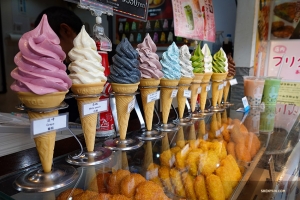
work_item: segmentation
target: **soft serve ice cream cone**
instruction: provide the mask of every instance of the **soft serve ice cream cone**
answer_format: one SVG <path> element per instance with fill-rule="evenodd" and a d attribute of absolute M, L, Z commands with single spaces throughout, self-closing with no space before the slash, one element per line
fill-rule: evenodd
<path fill-rule="evenodd" d="M 161 90 L 161 98 L 162 116 L 162 120 L 163 124 L 167 124 L 170 111 L 170 109 L 172 101 L 172 93 L 175 87 L 178 85 L 180 77 L 181 77 L 181 73 L 180 69 L 181 69 L 179 62 L 179 50 L 175 43 L 174 42 L 169 46 L 167 51 L 163 53 L 161 61 L 160 61 L 162 65 L 162 71 L 164 75 L 160 82 Z"/>
<path fill-rule="evenodd" d="M 192 81 L 194 76 L 193 71 L 192 62 L 190 61 L 191 55 L 189 51 L 189 49 L 187 45 L 184 45 L 180 48 L 179 57 L 181 69 L 181 77 L 179 81 L 178 87 L 178 91 L 177 98 L 178 108 L 179 118 L 182 119 L 183 117 L 185 107 L 186 99 L 187 97 L 184 96 L 184 92 L 189 88 L 190 84 Z"/>
<path fill-rule="evenodd" d="M 225 86 L 223 91 L 223 95 L 224 103 L 228 102 L 227 101 L 228 96 L 230 87 L 230 80 L 232 80 L 235 75 L 236 71 L 235 70 L 235 63 L 231 55 L 231 53 L 229 53 L 228 55 L 227 53 L 228 65 L 228 73 L 226 79 L 227 82 Z"/>
<path fill-rule="evenodd" d="M 72 83 L 66 73 L 66 68 L 62 61 L 64 60 L 66 56 L 59 44 L 60 40 L 48 24 L 47 16 L 44 15 L 39 24 L 35 29 L 24 34 L 19 41 L 19 47 L 20 51 L 14 58 L 15 63 L 18 67 L 11 72 L 11 75 L 15 80 L 11 87 L 12 90 L 18 93 L 18 97 L 25 106 L 32 109 L 40 109 L 53 108 L 59 106 L 64 99 L 66 94 Z M 36 137 L 34 139 L 44 172 L 47 173 L 51 171 L 55 143 L 56 131 L 51 131 L 47 133 Z M 58 114 L 58 110 L 45 113 L 41 113 L 30 111 L 27 112 L 31 120 L 36 119 L 57 116 Z"/>
<path fill-rule="evenodd" d="M 215 107 L 217 106 L 217 101 L 218 103 L 219 98 L 223 98 L 218 96 L 222 95 L 223 97 L 223 90 L 222 92 L 223 86 L 223 82 L 225 79 L 228 73 L 228 63 L 227 59 L 226 54 L 222 48 L 220 48 L 220 50 L 214 54 L 213 59 L 213 63 L 212 61 L 213 67 L 213 73 L 211 78 L 212 82 L 212 106 Z"/>
<path fill-rule="evenodd" d="M 74 94 L 79 95 L 76 98 L 81 121 L 83 131 L 86 145 L 88 153 L 94 150 L 96 131 L 97 117 L 97 113 L 92 114 L 84 116 L 83 113 L 83 104 L 91 103 L 99 101 L 99 97 L 89 97 L 86 95 L 98 95 L 102 92 L 106 79 L 104 72 L 104 68 L 101 63 L 102 59 L 100 55 L 97 53 L 97 49 L 94 40 L 90 37 L 86 31 L 83 25 L 80 33 L 76 37 L 73 42 L 74 46 L 68 54 L 71 61 L 68 67 L 70 73 L 69 77 L 70 77 L 73 83 L 71 89 Z"/>
<path fill-rule="evenodd" d="M 118 45 L 116 48 L 116 53 L 113 57 L 113 64 L 110 69 L 110 75 L 108 76 L 108 80 L 111 84 L 113 92 L 115 92 L 116 105 L 117 109 L 117 116 L 119 128 L 120 139 L 125 141 L 127 131 L 130 112 L 128 108 L 129 103 L 136 97 L 132 94 L 137 90 L 141 76 L 140 70 L 138 68 L 139 64 L 138 57 L 138 52 L 132 47 L 127 38 L 124 38 Z"/>
<path fill-rule="evenodd" d="M 150 94 L 156 92 L 160 83 L 160 79 L 163 77 L 163 73 L 161 72 L 162 68 L 161 64 L 160 64 L 158 55 L 155 53 L 157 49 L 155 44 L 148 33 L 144 39 L 143 43 L 137 45 L 137 50 L 139 54 L 138 60 L 140 64 L 138 68 L 141 72 L 141 76 L 139 88 L 140 89 L 143 107 L 146 125 L 147 130 L 151 130 L 152 128 L 153 114 L 155 101 L 147 102 L 148 96 Z"/>

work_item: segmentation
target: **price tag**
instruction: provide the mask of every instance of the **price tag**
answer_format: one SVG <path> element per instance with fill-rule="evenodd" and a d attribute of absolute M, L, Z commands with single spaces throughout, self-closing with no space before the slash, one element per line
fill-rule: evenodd
<path fill-rule="evenodd" d="M 249 103 L 248 105 L 248 101 L 246 97 L 243 97 L 242 100 L 244 108 L 244 111 L 248 111 L 250 108 Z"/>
<path fill-rule="evenodd" d="M 135 96 L 132 100 L 132 101 L 129 102 L 127 110 L 127 113 L 130 113 L 133 109 L 135 105 L 135 99 L 136 101 Z"/>
<path fill-rule="evenodd" d="M 203 140 L 206 140 L 204 141 L 208 140 L 208 134 L 207 133 L 203 136 Z"/>
<path fill-rule="evenodd" d="M 220 136 L 221 132 L 222 131 L 218 130 L 216 132 L 216 137 Z"/>
<path fill-rule="evenodd" d="M 221 83 L 218 87 L 218 91 L 219 90 L 223 89 L 224 85 L 222 84 Z"/>
<path fill-rule="evenodd" d="M 233 125 L 228 125 L 227 128 L 229 130 L 233 128 Z"/>
<path fill-rule="evenodd" d="M 238 84 L 237 80 L 235 79 L 231 79 L 230 81 L 229 79 L 230 85 L 234 85 Z"/>
<path fill-rule="evenodd" d="M 52 131 L 64 130 L 64 129 L 68 128 L 68 114 L 62 114 L 57 116 L 34 120 L 31 121 L 31 125 L 30 130 L 31 128 L 31 133 L 32 137 L 37 137 L 38 135 Z"/>
<path fill-rule="evenodd" d="M 181 151 L 181 155 L 183 156 L 188 152 L 189 148 L 189 144 L 186 144 L 182 150 Z"/>
<path fill-rule="evenodd" d="M 147 103 L 158 100 L 160 97 L 160 90 L 159 90 L 155 92 L 147 95 Z"/>
<path fill-rule="evenodd" d="M 108 111 L 108 99 L 103 99 L 97 102 L 90 103 L 84 104 L 82 110 L 83 108 L 83 116 L 89 115 L 95 113 L 103 112 Z"/>
<path fill-rule="evenodd" d="M 171 98 L 173 98 L 177 96 L 177 94 L 178 90 L 176 89 L 174 89 L 171 94 Z"/>
<path fill-rule="evenodd" d="M 200 94 L 202 89 L 202 87 L 199 87 L 197 90 L 197 94 Z"/>
<path fill-rule="evenodd" d="M 210 83 L 209 85 L 206 86 L 206 91 L 210 91 L 211 87 Z"/>
<path fill-rule="evenodd" d="M 224 81 L 223 84 L 224 87 L 226 87 L 227 83 L 227 81 Z"/>
<path fill-rule="evenodd" d="M 220 129 L 221 133 L 222 132 L 224 131 L 224 127 L 223 125 Z"/>
<path fill-rule="evenodd" d="M 169 163 L 170 167 L 172 167 L 174 165 L 175 161 L 175 155 L 172 155 L 171 160 L 170 158 Z"/>
<path fill-rule="evenodd" d="M 183 96 L 189 98 L 191 97 L 191 90 L 184 90 Z"/>

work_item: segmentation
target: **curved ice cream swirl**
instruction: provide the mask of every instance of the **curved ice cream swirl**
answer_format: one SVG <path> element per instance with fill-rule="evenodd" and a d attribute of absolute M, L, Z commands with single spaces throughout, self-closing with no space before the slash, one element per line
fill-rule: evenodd
<path fill-rule="evenodd" d="M 213 59 L 212 66 L 213 64 L 213 72 L 216 73 L 224 73 L 228 71 L 228 63 L 226 55 L 222 48 L 220 48 L 220 50 L 214 54 Z"/>
<path fill-rule="evenodd" d="M 210 72 L 212 72 L 212 58 L 210 50 L 207 44 L 205 43 L 203 47 L 202 48 L 202 52 L 204 56 L 204 63 L 205 73 Z"/>
<path fill-rule="evenodd" d="M 163 77 L 162 68 L 162 67 L 159 61 L 159 56 L 155 53 L 157 49 L 156 45 L 155 44 L 151 38 L 149 34 L 147 34 L 142 43 L 137 45 L 137 50 L 139 55 L 138 59 L 140 64 L 139 65 L 138 69 L 140 70 L 142 79 L 143 78 L 152 78 L 159 79 Z"/>
<path fill-rule="evenodd" d="M 228 65 L 228 75 L 226 76 L 230 77 L 234 77 L 236 73 L 235 67 L 235 63 L 231 55 L 231 53 L 229 53 L 228 55 L 227 53 Z"/>
<path fill-rule="evenodd" d="M 11 86 L 11 90 L 18 92 L 31 92 L 40 95 L 62 91 L 67 91 L 71 87 L 72 83 L 66 72 L 66 66 L 62 63 L 66 56 L 61 47 L 59 38 L 51 28 L 48 23 L 47 16 L 44 14 L 39 24 L 35 29 L 24 34 L 19 41 L 19 46 L 20 52 L 14 57 L 14 61 L 17 66 L 11 73 L 12 78 L 16 80 Z"/>
<path fill-rule="evenodd" d="M 72 61 L 68 67 L 70 74 L 69 76 L 72 80 L 73 84 L 86 84 L 95 83 L 103 81 L 107 79 L 104 74 L 104 68 L 101 63 L 102 59 L 100 55 L 98 54 L 95 42 L 88 34 L 85 29 L 85 27 L 83 24 L 81 31 L 76 37 L 73 42 L 74 46 L 68 54 L 71 61 Z"/>
<path fill-rule="evenodd" d="M 187 45 L 183 45 L 180 49 L 179 60 L 180 60 L 181 72 L 181 76 L 184 77 L 188 77 L 192 78 L 194 76 L 193 72 L 192 61 L 190 61 L 191 57 L 191 55 L 189 51 L 189 49 Z"/>
<path fill-rule="evenodd" d="M 127 38 L 124 38 L 118 45 L 116 48 L 116 54 L 113 56 L 112 61 L 113 59 L 113 64 L 110 68 L 110 74 L 108 77 L 108 82 L 113 83 L 130 84 L 139 82 L 141 75 L 141 73 L 139 69 L 138 70 L 139 62 L 137 59 L 138 57 L 138 52 L 132 47 Z"/>
<path fill-rule="evenodd" d="M 163 79 L 164 78 L 169 79 L 176 79 L 176 80 L 180 79 L 181 75 L 181 67 L 179 63 L 179 50 L 174 41 L 163 54 L 162 57 L 161 61 L 160 61 L 162 65 L 162 71 L 164 75 Z"/>
<path fill-rule="evenodd" d="M 193 54 L 191 58 L 193 70 L 194 73 L 203 73 L 205 72 L 204 63 L 204 56 L 201 50 L 200 44 L 199 42 L 196 48 L 193 53 Z"/>

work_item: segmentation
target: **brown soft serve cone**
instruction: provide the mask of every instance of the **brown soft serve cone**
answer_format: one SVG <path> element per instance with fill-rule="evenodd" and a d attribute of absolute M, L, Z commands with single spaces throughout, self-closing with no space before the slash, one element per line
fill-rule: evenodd
<path fill-rule="evenodd" d="M 205 73 L 201 83 L 200 82 L 201 88 L 200 104 L 200 110 L 203 111 L 205 110 L 205 106 L 207 97 L 207 92 L 206 88 L 209 84 L 211 77 L 213 73 L 212 72 L 208 72 L 206 73 Z"/>
<path fill-rule="evenodd" d="M 224 88 L 223 93 L 223 97 L 224 103 L 227 102 L 228 94 L 229 94 L 230 84 L 230 80 L 234 78 L 232 77 L 234 76 L 228 77 L 228 75 L 225 81 L 227 81 L 227 83 Z"/>
<path fill-rule="evenodd" d="M 39 109 L 51 108 L 59 106 L 64 99 L 66 94 L 68 91 L 63 92 L 58 92 L 49 94 L 41 95 L 37 95 L 33 93 L 29 92 L 18 92 L 18 97 L 23 104 L 28 108 Z M 41 135 L 34 138 L 34 139 L 39 156 L 42 166 L 44 172 L 47 173 L 51 171 L 52 166 L 54 149 L 55 143 L 56 131 L 52 131 L 45 134 Z M 58 115 L 58 110 L 45 113 L 40 113 L 28 111 L 29 118 L 32 120 L 56 116 Z"/>
<path fill-rule="evenodd" d="M 223 80 L 226 78 L 227 74 L 228 73 L 213 73 L 211 77 L 212 83 L 212 106 L 215 107 L 216 107 L 219 97 L 220 89 L 219 91 L 219 87 L 222 83 L 223 85 Z"/>
<path fill-rule="evenodd" d="M 140 81 L 139 87 L 140 87 L 139 89 L 141 93 L 142 102 L 143 106 L 144 114 L 146 125 L 147 130 L 149 130 L 149 132 L 152 128 L 153 115 L 155 103 L 155 101 L 147 102 L 147 99 L 148 95 L 157 91 L 159 83 L 160 83 L 160 79 L 148 78 L 150 79 L 143 79 L 143 77 Z"/>
<path fill-rule="evenodd" d="M 192 81 L 192 83 L 190 87 L 191 93 L 191 97 L 190 101 L 191 105 L 190 104 L 191 108 L 191 111 L 194 112 L 195 110 L 196 103 L 198 94 L 197 93 L 198 88 L 200 87 L 200 83 L 201 83 L 204 76 L 204 73 L 194 73 L 195 76 L 194 77 Z"/>
<path fill-rule="evenodd" d="M 170 111 L 172 100 L 171 96 L 172 92 L 175 88 L 171 88 L 177 86 L 179 82 L 179 80 L 174 80 L 162 78 L 160 81 L 161 91 L 161 100 L 162 116 L 162 120 L 163 124 L 167 124 Z"/>
<path fill-rule="evenodd" d="M 92 152 L 94 150 L 96 131 L 97 117 L 97 113 L 95 113 L 88 115 L 84 116 L 83 113 L 83 105 L 89 103 L 97 102 L 99 101 L 99 97 L 81 97 L 79 96 L 91 95 L 97 95 L 101 93 L 103 89 L 105 82 L 97 82 L 99 83 L 83 84 L 73 84 L 71 88 L 72 92 L 77 95 L 79 95 L 76 98 L 79 112 L 83 131 L 86 145 L 87 149 L 88 152 Z"/>
<path fill-rule="evenodd" d="M 119 129 L 120 138 L 121 140 L 125 140 L 127 131 L 130 112 L 128 112 L 128 107 L 129 103 L 133 100 L 134 96 L 135 95 L 115 95 L 116 102 L 117 114 Z M 139 83 L 129 84 L 125 84 L 111 83 L 112 89 L 112 91 L 116 93 L 117 94 L 130 94 L 135 93 L 140 83 L 138 82 Z"/>
<path fill-rule="evenodd" d="M 186 77 L 181 77 L 179 81 L 178 88 L 177 100 L 178 106 L 179 117 L 180 119 L 183 118 L 184 110 L 185 109 L 186 97 L 184 95 L 184 90 L 187 90 L 189 88 L 191 81 L 192 83 L 192 78 Z"/>

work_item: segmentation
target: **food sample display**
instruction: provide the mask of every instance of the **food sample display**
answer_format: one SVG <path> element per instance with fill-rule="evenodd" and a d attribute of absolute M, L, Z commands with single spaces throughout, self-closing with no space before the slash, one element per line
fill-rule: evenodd
<path fill-rule="evenodd" d="M 74 46 L 68 54 L 71 61 L 73 61 L 69 64 L 68 68 L 70 72 L 69 76 L 73 82 L 71 89 L 76 96 L 77 103 L 81 121 L 83 131 L 87 149 L 88 153 L 94 151 L 96 131 L 97 117 L 97 113 L 90 114 L 85 116 L 83 113 L 83 105 L 88 103 L 99 102 L 99 95 L 102 91 L 105 83 L 107 79 L 104 74 L 104 68 L 101 63 L 102 58 L 97 52 L 97 48 L 95 42 L 88 34 L 83 26 L 80 32 L 76 37 L 73 42 Z M 96 95 L 91 97 L 90 95 Z"/>
<path fill-rule="evenodd" d="M 229 92 L 230 86 L 230 80 L 232 80 L 235 75 L 236 72 L 235 67 L 235 63 L 232 57 L 231 53 L 229 53 L 228 55 L 227 53 L 228 65 L 228 73 L 225 81 L 226 81 L 224 85 L 223 94 L 223 99 L 225 104 L 226 104 Z"/>
<path fill-rule="evenodd" d="M 19 46 L 20 52 L 16 54 L 14 61 L 17 66 L 11 73 L 12 78 L 16 80 L 11 84 L 11 89 L 17 93 L 20 100 L 26 107 L 33 109 L 45 109 L 50 108 L 49 112 L 41 112 L 28 111 L 28 115 L 31 120 L 55 116 L 58 116 L 58 110 L 50 110 L 59 106 L 65 98 L 65 96 L 72 84 L 71 79 L 67 76 L 66 67 L 63 62 L 66 56 L 60 45 L 60 41 L 58 37 L 51 28 L 48 23 L 47 16 L 43 14 L 43 17 L 36 28 L 26 33 L 19 39 Z M 56 131 L 52 131 L 38 136 L 34 138 L 36 146 L 42 165 L 43 171 L 47 173 L 51 172 L 55 142 Z"/>

